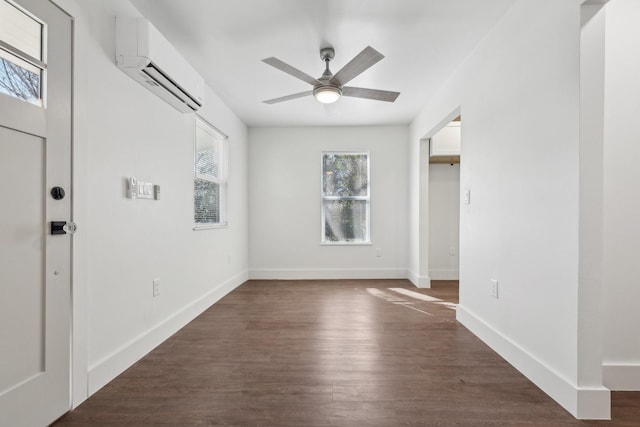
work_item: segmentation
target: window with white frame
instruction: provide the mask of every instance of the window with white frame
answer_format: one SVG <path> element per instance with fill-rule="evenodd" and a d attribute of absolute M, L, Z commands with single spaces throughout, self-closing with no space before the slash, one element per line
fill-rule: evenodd
<path fill-rule="evenodd" d="M 357 244 L 370 243 L 370 223 L 369 219 L 370 205 L 369 154 L 365 152 L 322 152 L 322 244 Z"/>
<path fill-rule="evenodd" d="M 46 25 L 30 14 L 12 1 L 0 0 L 0 92 L 39 106 L 43 106 L 43 83 L 46 67 L 43 41 L 46 37 Z"/>
<path fill-rule="evenodd" d="M 196 116 L 194 162 L 194 220 L 196 228 L 205 228 L 215 226 L 223 226 L 227 224 L 226 211 L 227 167 L 227 138 L 203 120 Z"/>

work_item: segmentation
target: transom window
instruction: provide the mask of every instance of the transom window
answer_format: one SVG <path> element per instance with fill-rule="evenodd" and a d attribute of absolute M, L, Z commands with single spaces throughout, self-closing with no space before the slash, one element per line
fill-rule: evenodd
<path fill-rule="evenodd" d="M 196 118 L 196 129 L 194 163 L 194 221 L 197 228 L 207 228 L 213 226 L 223 226 L 227 224 L 226 211 L 227 167 L 227 150 L 226 137 L 200 118 Z"/>
<path fill-rule="evenodd" d="M 39 106 L 43 106 L 43 78 L 46 67 L 44 56 L 45 25 L 23 9 L 8 0 L 0 0 L 0 92 Z"/>
<path fill-rule="evenodd" d="M 322 244 L 370 244 L 369 218 L 370 206 L 369 154 L 362 152 L 322 152 Z"/>

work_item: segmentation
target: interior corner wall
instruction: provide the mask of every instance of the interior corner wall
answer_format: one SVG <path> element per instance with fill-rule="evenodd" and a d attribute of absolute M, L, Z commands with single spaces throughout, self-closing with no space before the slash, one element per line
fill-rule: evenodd
<path fill-rule="evenodd" d="M 194 115 L 180 113 L 120 70 L 115 63 L 115 16 L 139 16 L 137 10 L 126 0 L 112 0 L 97 2 L 76 2 L 72 0 L 56 0 L 71 9 L 75 18 L 75 77 L 76 136 L 74 143 L 74 187 L 79 190 L 74 196 L 74 219 L 78 224 L 78 231 L 74 237 L 74 247 L 83 249 L 83 254 L 74 253 L 74 293 L 74 314 L 80 313 L 81 318 L 74 318 L 74 354 L 85 354 L 86 373 L 74 362 L 74 406 L 96 391 L 216 301 L 248 278 L 247 128 L 210 89 L 205 91 L 205 107 L 198 113 L 229 136 L 228 228 L 193 231 L 193 181 Z M 131 177 L 161 185 L 161 200 L 133 200 L 126 197 L 125 179 Z M 154 298 L 152 282 L 156 278 L 160 278 L 160 295 Z M 85 378 L 84 391 L 79 378 Z"/>
<path fill-rule="evenodd" d="M 412 123 L 409 134 L 409 163 L 408 167 L 409 175 L 409 211 L 408 215 L 409 225 L 408 245 L 409 249 L 408 260 L 408 278 L 417 288 L 431 288 L 430 279 L 428 275 L 428 244 L 424 244 L 428 241 L 428 210 L 429 140 L 415 135 Z"/>
<path fill-rule="evenodd" d="M 601 394 L 610 393 L 603 385 L 602 365 L 603 355 L 604 310 L 602 309 L 603 283 L 603 158 L 604 130 L 605 16 L 602 3 L 589 2 L 581 6 L 580 52 L 580 123 L 579 172 L 580 176 L 579 193 L 579 277 L 577 345 L 578 362 L 577 367 L 578 386 L 583 389 L 590 387 L 600 389 Z M 599 401 L 603 407 L 596 410 L 601 412 L 610 411 L 610 403 L 605 404 L 606 398 Z M 584 411 L 598 408 L 598 402 L 588 402 Z"/>
<path fill-rule="evenodd" d="M 407 224 L 408 210 L 408 126 L 354 126 L 347 127 L 249 128 L 249 193 L 250 277 L 257 279 L 331 279 L 354 278 L 407 278 L 408 229 Z M 371 200 L 370 205 L 371 245 L 321 245 L 321 155 L 322 151 L 368 151 L 370 155 Z"/>
<path fill-rule="evenodd" d="M 638 248 L 640 237 L 640 195 L 637 190 L 637 185 L 640 181 L 640 146 L 638 142 L 640 135 L 640 123 L 637 119 L 637 114 L 640 109 L 640 58 L 637 53 L 640 42 L 640 4 L 635 0 L 611 0 L 606 7 L 605 104 L 604 182 L 604 262 L 605 316 L 604 351 L 604 384 L 613 390 L 640 390 L 640 336 L 636 328 L 640 323 L 640 311 L 637 304 L 640 299 Z"/>
<path fill-rule="evenodd" d="M 428 196 L 429 206 L 429 276 L 431 280 L 459 280 L 459 224 L 460 202 L 460 164 L 429 164 L 429 192 Z"/>
<path fill-rule="evenodd" d="M 409 228 L 408 239 L 408 278 L 414 285 L 419 286 L 420 268 L 420 235 L 419 231 L 420 221 L 420 180 L 421 152 L 425 149 L 420 147 L 425 145 L 420 142 L 420 137 L 414 140 L 413 123 L 411 123 L 408 140 L 409 150 L 408 168 L 409 176 L 408 190 L 409 194 L 408 215 L 408 224 Z"/>
<path fill-rule="evenodd" d="M 456 318 L 576 417 L 584 417 L 585 402 L 597 402 L 596 408 L 608 407 L 608 391 L 601 387 L 583 388 L 579 386 L 577 345 L 579 281 L 578 274 L 579 240 L 579 151 L 580 1 L 521 0 L 516 2 L 450 78 L 431 99 L 411 125 L 411 155 L 419 152 L 418 142 L 459 105 L 464 122 L 464 139 L 461 152 L 460 186 L 471 191 L 471 204 L 461 207 L 460 242 L 460 302 Z M 412 196 L 423 196 L 418 193 L 419 160 L 412 159 Z M 498 299 L 490 296 L 491 279 L 499 280 Z M 413 204 L 411 236 L 420 230 Z M 607 418 L 608 412 L 586 414 L 590 418 Z M 416 258 L 416 245 L 412 243 L 412 266 Z"/>

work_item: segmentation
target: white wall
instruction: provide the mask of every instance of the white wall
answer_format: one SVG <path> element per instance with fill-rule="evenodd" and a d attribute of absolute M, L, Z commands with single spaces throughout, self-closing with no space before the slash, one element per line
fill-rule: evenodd
<path fill-rule="evenodd" d="M 577 373 L 578 387 L 585 387 L 596 385 L 602 386 L 602 353 L 604 314 L 602 307 L 603 283 L 603 162 L 604 124 L 605 20 L 602 3 L 590 2 L 581 7 L 580 52 L 580 96 L 579 119 L 580 140 L 579 147 L 579 246 L 578 273 L 579 277 L 577 350 L 578 354 Z"/>
<path fill-rule="evenodd" d="M 379 127 L 269 128 L 250 128 L 249 166 L 250 210 L 249 221 L 251 277 L 271 279 L 324 278 L 403 278 L 407 277 L 408 143 L 408 128 L 404 126 L 385 126 Z M 321 214 L 320 183 L 321 152 L 332 151 L 369 151 L 371 178 L 371 245 L 347 246 L 321 245 Z M 381 257 L 376 257 L 376 248 L 381 250 Z"/>
<path fill-rule="evenodd" d="M 81 318 L 74 319 L 74 354 L 84 356 L 85 372 L 74 363 L 74 405 L 98 389 L 222 296 L 246 280 L 248 275 L 247 180 L 247 128 L 209 89 L 201 115 L 229 136 L 230 166 L 228 201 L 229 228 L 193 231 L 193 162 L 194 116 L 181 114 L 117 68 L 114 53 L 116 15 L 137 16 L 137 11 L 125 0 L 94 2 L 59 1 L 76 16 L 76 107 L 81 123 L 76 123 L 75 160 L 75 217 L 79 229 L 73 243 L 84 252 L 74 254 L 75 266 L 74 303 Z M 161 185 L 163 197 L 158 201 L 126 199 L 124 178 L 129 176 Z M 152 298 L 152 281 L 155 277 L 161 279 L 160 296 Z"/>
<path fill-rule="evenodd" d="M 577 353 L 579 283 L 578 274 L 579 166 L 578 101 L 579 1 L 519 0 L 427 105 L 408 130 L 404 127 L 257 129 L 251 130 L 250 179 L 247 183 L 247 131 L 244 125 L 209 91 L 204 117 L 231 136 L 230 228 L 196 232 L 191 231 L 191 155 L 193 130 L 190 117 L 181 115 L 116 68 L 113 59 L 113 16 L 137 13 L 126 0 L 84 2 L 57 0 L 76 12 L 76 136 L 74 156 L 74 215 L 80 230 L 74 239 L 74 317 L 74 374 L 78 359 L 86 358 L 90 394 L 224 293 L 243 281 L 248 267 L 247 220 L 251 234 L 251 264 L 257 277 L 405 276 L 428 281 L 426 250 L 418 242 L 429 218 L 419 210 L 429 191 L 420 192 L 421 176 L 430 169 L 420 160 L 421 140 L 464 110 L 465 124 L 461 185 L 472 189 L 472 203 L 462 211 L 461 303 L 459 319 L 572 413 L 584 416 L 598 416 L 606 399 L 597 384 L 582 385 Z M 605 142 L 604 274 L 606 289 L 605 380 L 619 381 L 621 371 L 632 379 L 637 390 L 640 347 L 634 327 L 640 320 L 634 306 L 635 244 L 640 236 L 636 220 L 640 205 L 630 185 L 637 182 L 634 112 L 638 110 L 637 100 L 627 94 L 637 92 L 638 63 L 631 60 L 638 38 L 635 0 L 613 0 L 608 10 L 607 99 Z M 336 248 L 320 246 L 320 150 L 370 149 L 372 156 L 372 246 Z M 131 175 L 163 185 L 163 199 L 157 202 L 125 200 L 123 177 Z M 500 299 L 489 298 L 488 279 L 500 279 Z M 161 296 L 151 298 L 151 279 L 162 278 Z M 591 397 L 595 414 L 577 410 Z M 247 217 L 247 184 L 251 186 L 251 216 Z M 386 160 L 389 169 L 376 167 L 377 158 Z M 376 247 L 381 247 L 382 258 L 375 258 Z"/>
<path fill-rule="evenodd" d="M 451 119 L 451 112 L 460 109 L 465 121 L 461 158 L 461 187 L 471 189 L 471 204 L 463 206 L 461 214 L 460 302 L 458 319 L 575 416 L 590 418 L 609 417 L 609 393 L 600 384 L 583 384 L 578 366 L 579 233 L 579 71 L 580 1 L 519 0 L 508 12 L 426 106 L 411 126 L 412 150 L 411 197 L 421 197 L 419 177 L 424 167 L 414 155 L 420 151 L 420 139 L 442 125 L 443 119 Z M 412 205 L 410 235 L 417 236 L 422 225 L 418 202 Z M 410 269 L 420 270 L 420 244 L 413 240 Z M 499 280 L 499 299 L 491 298 L 490 279 Z M 599 364 L 593 364 L 587 369 L 600 370 Z"/>
<path fill-rule="evenodd" d="M 640 239 L 640 195 L 637 190 L 637 185 L 640 181 L 640 147 L 639 141 L 640 125 L 636 115 L 640 109 L 640 59 L 637 54 L 640 43 L 640 4 L 635 0 L 613 0 L 607 5 L 606 14 L 607 20 L 605 98 L 604 189 L 604 273 L 606 318 L 604 340 L 604 367 L 605 385 L 615 390 L 640 390 L 640 335 L 637 328 L 640 323 L 640 311 L 637 306 L 640 298 L 638 251 Z"/>
<path fill-rule="evenodd" d="M 429 164 L 429 276 L 431 280 L 458 280 L 459 268 L 459 224 L 460 202 L 460 164 Z"/>

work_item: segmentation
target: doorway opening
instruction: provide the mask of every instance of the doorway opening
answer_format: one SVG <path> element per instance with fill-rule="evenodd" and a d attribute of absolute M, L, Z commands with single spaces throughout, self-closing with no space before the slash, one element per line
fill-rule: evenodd
<path fill-rule="evenodd" d="M 429 225 L 428 252 L 429 256 L 428 267 L 428 272 L 433 286 L 457 286 L 459 278 L 460 204 L 460 159 L 461 137 L 461 117 L 457 116 L 434 134 L 429 140 L 429 166 L 428 211 Z"/>
<path fill-rule="evenodd" d="M 459 270 L 459 230 L 460 226 L 459 209 L 450 211 L 443 216 L 449 219 L 453 218 L 457 233 L 447 237 L 444 244 L 440 242 L 430 242 L 430 235 L 433 227 L 434 233 L 439 222 L 429 220 L 433 214 L 437 217 L 440 213 L 431 212 L 431 206 L 438 202 L 429 200 L 432 191 L 430 183 L 432 166 L 436 169 L 441 169 L 439 165 L 450 167 L 452 171 L 457 170 L 457 186 L 447 194 L 451 197 L 455 196 L 459 207 L 460 193 L 460 163 L 461 131 L 462 122 L 461 117 L 461 107 L 459 106 L 436 124 L 420 141 L 419 160 L 419 195 L 418 258 L 418 270 L 415 282 L 416 286 L 422 288 L 430 288 L 432 278 L 456 277 L 456 284 Z M 433 244 L 435 251 L 446 253 L 445 270 L 451 270 L 453 265 L 454 275 L 449 274 L 444 277 L 438 274 L 432 277 L 431 263 L 435 261 L 430 255 L 430 248 Z M 433 273 L 440 273 L 434 269 Z M 435 188 L 433 192 L 439 192 Z"/>

